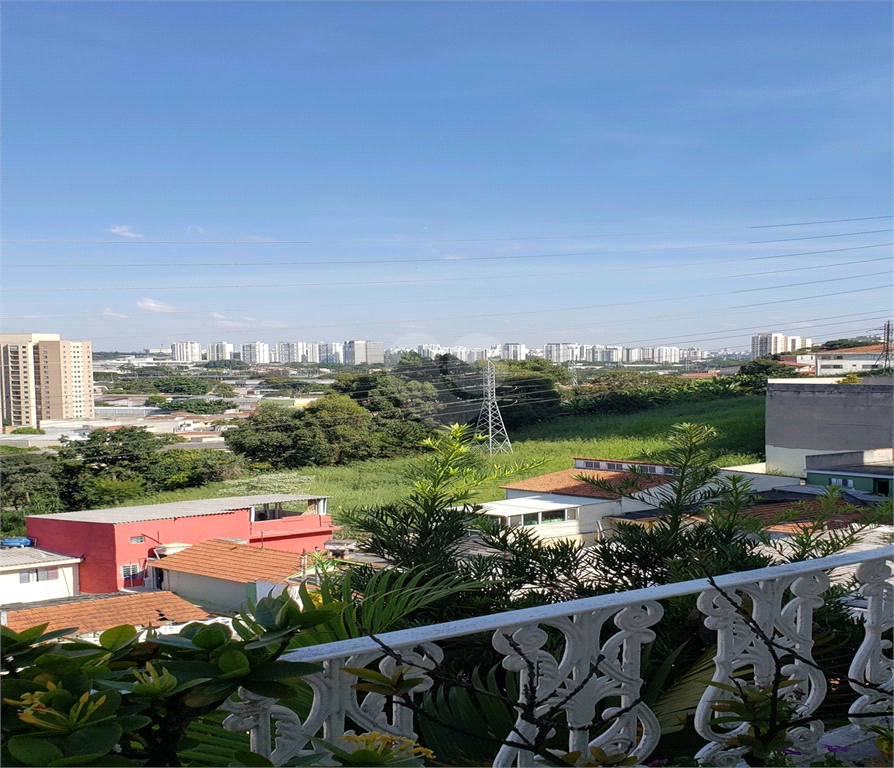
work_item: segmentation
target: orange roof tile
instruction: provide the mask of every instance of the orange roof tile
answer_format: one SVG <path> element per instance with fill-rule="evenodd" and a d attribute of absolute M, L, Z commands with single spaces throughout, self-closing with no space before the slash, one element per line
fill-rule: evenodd
<path fill-rule="evenodd" d="M 20 632 L 28 628 L 49 622 L 48 631 L 77 626 L 79 633 L 98 632 L 124 624 L 139 626 L 158 626 L 169 623 L 177 624 L 208 619 L 213 615 L 168 591 L 161 591 L 115 596 L 99 599 L 7 611 L 7 624 L 12 631 Z"/>
<path fill-rule="evenodd" d="M 858 347 L 830 350 L 824 350 L 816 352 L 815 354 L 825 356 L 839 354 L 860 354 L 871 353 L 869 354 L 882 353 L 884 350 L 884 344 L 877 344 Z"/>
<path fill-rule="evenodd" d="M 148 563 L 153 567 L 214 578 L 245 583 L 260 580 L 277 583 L 282 583 L 301 570 L 301 554 L 266 548 L 262 549 L 253 546 L 217 539 L 203 541 L 160 560 Z"/>
<path fill-rule="evenodd" d="M 631 473 L 620 471 L 601 471 L 572 468 L 500 486 L 505 489 L 576 496 L 612 500 L 619 498 L 619 494 L 604 491 L 591 484 L 575 478 L 579 475 L 586 475 L 599 480 L 606 480 L 616 487 L 628 479 L 634 477 Z M 643 490 L 669 482 L 673 477 L 662 475 L 655 475 L 639 480 L 639 487 Z"/>
<path fill-rule="evenodd" d="M 782 533 L 797 533 L 807 524 L 813 522 L 819 515 L 823 502 L 819 500 L 791 501 L 754 505 L 741 511 L 743 515 L 760 521 L 767 531 Z M 860 519 L 862 515 L 860 511 L 854 511 L 853 506 L 844 501 L 838 501 L 835 506 L 842 512 L 831 517 L 827 524 L 827 528 L 841 528 Z M 697 519 L 705 519 L 699 515 Z M 785 522 L 774 522 L 778 520 Z"/>

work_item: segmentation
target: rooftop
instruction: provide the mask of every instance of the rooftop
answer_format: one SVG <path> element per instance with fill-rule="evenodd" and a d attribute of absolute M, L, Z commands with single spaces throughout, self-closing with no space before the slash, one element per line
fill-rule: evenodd
<path fill-rule="evenodd" d="M 243 583 L 250 583 L 258 580 L 276 583 L 285 583 L 302 569 L 302 554 L 252 546 L 219 539 L 212 539 L 191 546 L 186 549 L 156 561 L 149 561 L 147 565 L 155 568 Z"/>
<path fill-rule="evenodd" d="M 505 489 L 565 495 L 607 500 L 614 500 L 620 498 L 620 494 L 608 492 L 577 478 L 577 476 L 584 475 L 609 482 L 615 487 L 635 476 L 628 472 L 620 471 L 589 470 L 578 468 L 572 468 L 500 486 Z M 646 478 L 637 478 L 641 491 L 669 482 L 674 477 L 663 475 L 653 475 Z M 630 464 L 636 462 L 624 462 Z"/>
<path fill-rule="evenodd" d="M 98 632 L 124 624 L 146 627 L 171 623 L 176 624 L 206 620 L 212 616 L 208 612 L 169 592 L 162 591 L 106 596 L 93 600 L 66 602 L 23 609 L 6 611 L 6 625 L 14 631 L 19 632 L 34 626 L 49 623 L 46 632 L 77 626 L 79 633 Z"/>
<path fill-rule="evenodd" d="M 292 494 L 267 494 L 261 495 L 205 499 L 150 505 L 110 508 L 41 515 L 40 518 L 66 521 L 117 524 L 208 515 L 226 514 L 236 510 L 245 509 L 263 504 L 284 503 L 295 501 L 306 501 L 328 497 L 316 495 Z"/>
<path fill-rule="evenodd" d="M 0 551 L 0 570 L 18 569 L 24 567 L 32 567 L 68 564 L 82 562 L 80 558 L 31 547 L 2 547 Z"/>

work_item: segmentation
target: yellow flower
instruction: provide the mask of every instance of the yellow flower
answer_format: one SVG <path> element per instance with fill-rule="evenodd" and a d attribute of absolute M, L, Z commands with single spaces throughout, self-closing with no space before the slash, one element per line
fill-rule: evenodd
<path fill-rule="evenodd" d="M 343 741 L 357 744 L 359 748 L 365 749 L 394 757 L 417 757 L 435 758 L 434 754 L 429 750 L 418 745 L 418 743 L 402 737 L 375 731 L 358 735 L 348 732 L 341 737 Z"/>

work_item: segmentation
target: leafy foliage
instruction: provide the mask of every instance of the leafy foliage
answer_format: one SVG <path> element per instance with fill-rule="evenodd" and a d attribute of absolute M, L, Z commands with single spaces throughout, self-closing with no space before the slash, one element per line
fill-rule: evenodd
<path fill-rule="evenodd" d="M 101 633 L 98 644 L 58 638 L 72 629 L 45 634 L 46 624 L 17 634 L 5 626 L 1 628 L 3 643 L 3 764 L 14 766 L 181 765 L 178 746 L 193 746 L 182 740 L 190 723 L 214 710 L 241 687 L 256 694 L 278 698 L 294 694 L 302 676 L 320 669 L 317 665 L 280 661 L 279 657 L 300 633 L 332 620 L 343 607 L 336 602 L 317 607 L 304 590 L 300 607 L 286 595 L 264 599 L 233 622 L 236 635 L 223 623 L 186 625 L 177 635 L 162 635 L 151 631 L 143 638 L 133 626 L 123 625 Z"/>

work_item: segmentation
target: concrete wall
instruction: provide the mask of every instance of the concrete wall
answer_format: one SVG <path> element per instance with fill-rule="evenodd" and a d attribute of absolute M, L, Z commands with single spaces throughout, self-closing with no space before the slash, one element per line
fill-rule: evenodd
<path fill-rule="evenodd" d="M 78 575 L 77 564 L 72 564 L 55 566 L 51 564 L 41 564 L 37 563 L 30 566 L 0 573 L 0 592 L 3 604 L 48 600 L 56 598 L 72 596 L 78 594 Z M 57 579 L 20 583 L 20 573 L 48 567 L 57 567 Z"/>
<path fill-rule="evenodd" d="M 766 408 L 766 456 L 769 469 L 803 476 L 806 455 L 891 447 L 894 443 L 894 388 L 888 383 L 851 385 L 815 380 L 770 380 L 767 387 Z"/>
<path fill-rule="evenodd" d="M 162 587 L 187 600 L 210 610 L 220 610 L 224 612 L 237 612 L 247 607 L 248 595 L 245 583 L 230 581 L 164 569 L 158 569 L 163 571 L 164 577 Z M 155 568 L 149 568 L 149 578 L 154 581 Z"/>
<path fill-rule="evenodd" d="M 890 448 L 880 448 L 872 450 L 841 452 L 808 457 L 805 465 L 808 470 L 819 470 L 870 463 L 892 461 L 894 457 L 894 451 Z"/>

